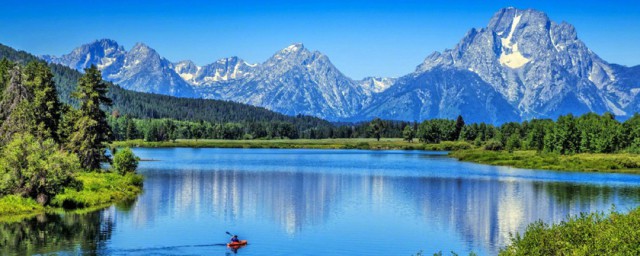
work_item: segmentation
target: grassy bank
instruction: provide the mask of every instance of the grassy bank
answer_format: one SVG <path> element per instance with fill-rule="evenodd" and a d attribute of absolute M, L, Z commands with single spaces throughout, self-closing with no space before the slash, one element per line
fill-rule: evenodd
<path fill-rule="evenodd" d="M 121 201 L 134 199 L 138 194 L 142 192 L 142 176 L 130 173 L 123 176 L 115 173 L 79 173 L 75 178 L 82 183 L 82 189 L 78 190 L 71 188 L 66 188 L 63 193 L 57 195 L 53 198 L 48 206 L 42 206 L 34 201 L 35 200 L 14 195 L 5 196 L 0 199 L 0 221 L 6 221 L 15 219 L 16 217 L 33 215 L 47 211 L 55 211 L 59 210 L 98 207 Z"/>
<path fill-rule="evenodd" d="M 112 145 L 119 147 L 146 147 L 151 148 L 174 147 L 213 148 L 297 148 L 320 149 L 388 149 L 411 150 L 450 150 L 469 149 L 473 146 L 466 142 L 444 142 L 437 144 L 425 144 L 416 142 L 410 143 L 398 138 L 384 138 L 379 141 L 375 139 L 363 138 L 354 138 L 352 139 L 291 139 L 270 140 L 183 140 L 156 142 L 149 142 L 141 140 L 134 140 L 113 142 Z"/>
<path fill-rule="evenodd" d="M 626 214 L 614 212 L 607 215 L 601 213 L 583 214 L 571 217 L 566 221 L 552 225 L 545 224 L 539 221 L 529 225 L 522 236 L 518 235 L 512 237 L 510 245 L 501 251 L 499 255 L 640 255 L 640 207 Z"/>
<path fill-rule="evenodd" d="M 475 149 L 471 150 L 462 150 L 451 152 L 449 155 L 463 161 L 493 165 L 518 167 L 516 168 L 538 169 L 587 172 L 604 172 L 627 173 L 640 174 L 640 155 L 636 154 L 621 153 L 609 154 L 588 154 L 588 153 L 569 155 L 563 155 L 547 153 L 538 153 L 534 151 L 515 151 L 511 153 L 506 151 L 493 151 Z"/>

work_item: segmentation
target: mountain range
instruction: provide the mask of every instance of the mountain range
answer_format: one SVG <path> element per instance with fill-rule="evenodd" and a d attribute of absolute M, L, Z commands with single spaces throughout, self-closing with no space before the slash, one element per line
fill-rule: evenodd
<path fill-rule="evenodd" d="M 43 60 L 81 70 L 93 64 L 102 70 L 104 78 L 127 89 L 183 97 L 230 100 L 262 107 L 289 115 L 305 114 L 336 121 L 361 121 L 379 117 L 385 119 L 416 121 L 433 118 L 454 118 L 461 114 L 468 122 L 500 123 L 538 118 L 553 118 L 566 113 L 581 114 L 587 112 L 609 112 L 624 118 L 640 110 L 640 66 L 629 67 L 608 63 L 593 52 L 578 38 L 575 28 L 566 22 L 555 23 L 543 12 L 531 9 L 504 8 L 495 13 L 485 28 L 470 30 L 454 48 L 429 55 L 413 72 L 398 78 L 369 77 L 361 80 L 353 80 L 338 70 L 325 55 L 317 51 L 312 51 L 297 43 L 284 48 L 262 63 L 251 64 L 237 57 L 224 58 L 200 67 L 189 60 L 171 62 L 146 45 L 138 43 L 128 51 L 113 40 L 103 39 L 78 47 L 68 54 L 59 57 L 44 55 Z"/>

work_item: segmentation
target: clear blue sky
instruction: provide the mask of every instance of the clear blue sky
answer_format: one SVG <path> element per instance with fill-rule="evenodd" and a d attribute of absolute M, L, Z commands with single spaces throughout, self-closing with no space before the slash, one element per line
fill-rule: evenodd
<path fill-rule="evenodd" d="M 254 1 L 233 0 L 221 1 L 96 1 L 92 0 L 74 1 L 44 1 L 2 0 L 3 11 L 0 15 L 0 43 L 33 53 L 61 55 L 80 45 L 101 38 L 113 38 L 129 50 L 136 42 L 144 42 L 172 61 L 190 59 L 200 66 L 224 57 L 238 56 L 252 63 L 262 62 L 279 50 L 294 42 L 303 42 L 307 48 L 325 53 L 339 69 L 355 80 L 367 76 L 399 76 L 411 72 L 430 53 L 453 47 L 471 27 L 485 27 L 492 15 L 502 7 L 532 8 L 544 11 L 556 22 L 566 21 L 576 26 L 580 38 L 595 52 L 607 61 L 631 66 L 640 64 L 640 1 L 539 1 L 488 1 L 480 0 L 458 1 Z"/>

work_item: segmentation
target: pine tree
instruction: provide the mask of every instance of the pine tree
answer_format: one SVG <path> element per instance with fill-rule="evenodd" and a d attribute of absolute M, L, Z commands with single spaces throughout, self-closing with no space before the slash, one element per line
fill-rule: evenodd
<path fill-rule="evenodd" d="M 460 139 L 460 135 L 465 125 L 465 123 L 462 116 L 460 115 L 459 114 L 456 120 L 455 126 L 455 130 L 454 139 L 456 140 Z"/>
<path fill-rule="evenodd" d="M 3 99 L 0 103 L 0 122 L 2 122 L 0 126 L 0 145 L 3 145 L 11 141 L 13 135 L 17 133 L 33 133 L 35 126 L 35 119 L 32 101 L 33 99 L 33 95 L 29 89 L 23 85 L 22 80 L 21 68 L 18 66 L 14 66 L 9 72 L 10 79 L 6 88 L 3 93 L 2 98 Z"/>
<path fill-rule="evenodd" d="M 59 126 L 61 115 L 61 105 L 59 101 L 52 73 L 47 65 L 41 62 L 33 62 L 27 64 L 24 70 L 23 83 L 33 95 L 32 109 L 33 108 L 36 127 L 34 134 L 41 138 L 52 138 L 54 141 L 59 142 L 57 131 Z"/>
<path fill-rule="evenodd" d="M 69 148 L 78 155 L 83 168 L 90 170 L 96 170 L 100 168 L 100 163 L 109 159 L 105 154 L 105 143 L 110 142 L 110 128 L 107 122 L 105 113 L 100 106 L 110 106 L 111 100 L 106 96 L 107 92 L 107 85 L 103 82 L 100 71 L 93 65 L 85 70 L 85 74 L 79 79 L 78 86 L 73 95 L 80 103 L 79 113 L 71 135 L 69 141 Z"/>

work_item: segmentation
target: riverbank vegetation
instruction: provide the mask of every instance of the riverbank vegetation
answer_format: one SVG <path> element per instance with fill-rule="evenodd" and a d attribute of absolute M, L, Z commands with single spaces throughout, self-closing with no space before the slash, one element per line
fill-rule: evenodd
<path fill-rule="evenodd" d="M 577 216 L 569 216 L 567 220 L 557 224 L 548 225 L 540 221 L 530 224 L 522 235 L 518 234 L 512 236 L 510 245 L 500 251 L 500 255 L 640 255 L 640 207 L 626 214 L 622 214 L 614 211 L 607 215 L 600 213 L 582 213 Z"/>
<path fill-rule="evenodd" d="M 633 173 L 640 174 L 640 155 L 628 153 L 611 153 L 607 154 L 585 153 L 567 155 L 563 155 L 556 153 L 548 153 L 532 151 L 494 151 L 479 149 L 473 150 L 465 150 L 450 152 L 450 156 L 454 157 L 462 161 L 501 166 L 510 166 L 519 168 L 534 169 L 540 169 L 564 171 L 599 172 Z"/>
<path fill-rule="evenodd" d="M 373 138 L 356 138 L 352 139 L 285 139 L 263 140 L 217 140 L 203 139 L 199 140 L 179 139 L 175 141 L 145 141 L 141 139 L 124 141 L 116 141 L 111 144 L 116 147 L 145 147 L 152 148 L 175 147 L 204 148 L 295 148 L 322 149 L 375 149 L 398 150 L 431 150 L 448 151 L 474 148 L 470 143 L 462 141 L 447 141 L 439 143 L 411 143 L 399 138 L 382 138 L 379 141 Z"/>
<path fill-rule="evenodd" d="M 131 199 L 141 191 L 141 177 L 133 173 L 137 164 L 137 160 L 130 150 L 125 149 L 115 154 L 118 158 L 115 164 L 115 171 L 102 169 L 103 163 L 111 161 L 106 154 L 106 145 L 110 142 L 111 132 L 104 112 L 101 107 L 109 105 L 111 101 L 106 97 L 107 89 L 99 71 L 94 67 L 85 70 L 85 75 L 79 79 L 77 90 L 72 94 L 78 103 L 78 109 L 59 101 L 53 76 L 48 66 L 40 62 L 30 62 L 24 66 L 2 59 L 0 63 L 0 217 L 40 212 L 58 207 L 71 208 L 95 206 L 125 199 Z"/>

